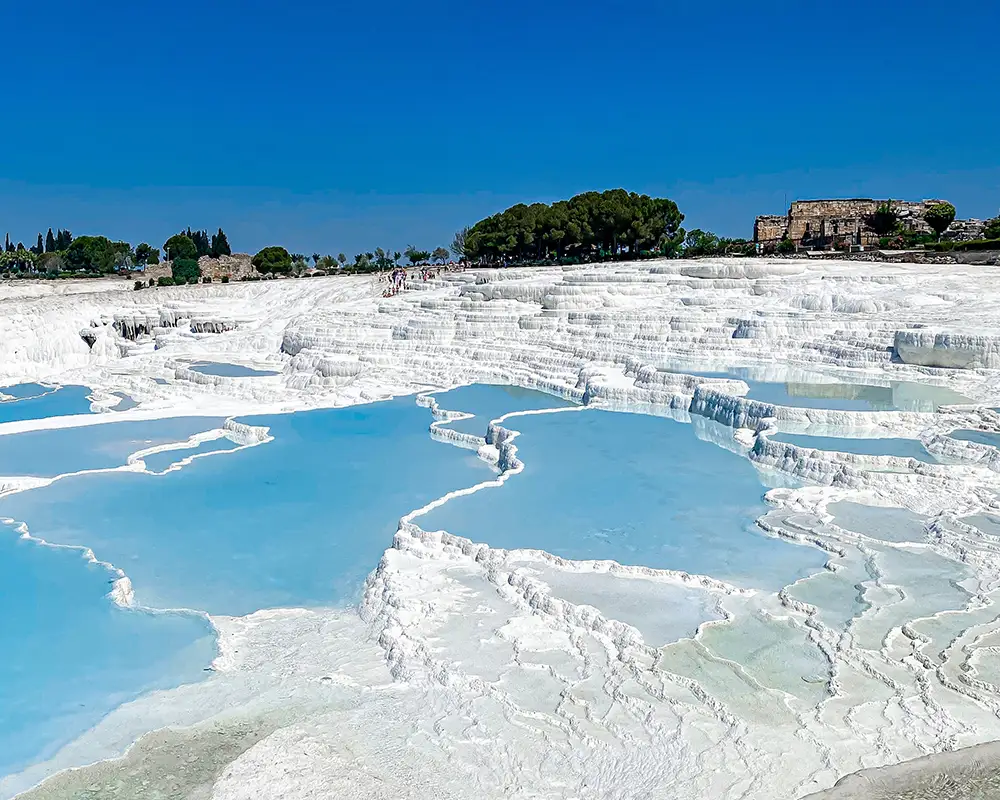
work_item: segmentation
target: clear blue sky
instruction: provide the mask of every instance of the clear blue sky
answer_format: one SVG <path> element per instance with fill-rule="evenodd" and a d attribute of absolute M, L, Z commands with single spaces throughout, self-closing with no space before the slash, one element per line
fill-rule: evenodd
<path fill-rule="evenodd" d="M 574 0 L 475 2 L 180 0 L 171 3 L 50 1 L 11 4 L 4 10 L 4 124 L 0 126 L 0 229 L 28 244 L 49 226 L 158 244 L 181 227 L 225 228 L 236 251 L 277 243 L 308 253 L 448 244 L 455 229 L 517 201 L 556 200 L 584 190 L 619 187 L 674 198 L 688 217 L 684 225 L 749 237 L 755 213 L 779 213 L 791 199 L 824 196 L 944 197 L 955 202 L 960 216 L 993 216 L 1000 206 L 999 4 L 992 0 L 792 2 L 611 3 Z"/>

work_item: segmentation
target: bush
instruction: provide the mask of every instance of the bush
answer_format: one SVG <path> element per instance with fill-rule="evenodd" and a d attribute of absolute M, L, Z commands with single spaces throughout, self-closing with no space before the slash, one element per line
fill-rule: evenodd
<path fill-rule="evenodd" d="M 195 285 L 199 282 L 199 278 L 196 276 L 191 276 L 187 278 L 187 284 L 190 285 Z"/>
<path fill-rule="evenodd" d="M 776 252 L 780 254 L 792 254 L 796 252 L 796 245 L 791 239 L 783 239 L 776 245 Z"/>
<path fill-rule="evenodd" d="M 144 281 L 140 280 L 136 280 L 134 284 L 134 290 L 137 291 L 144 289 L 146 285 Z"/>
<path fill-rule="evenodd" d="M 208 284 L 212 283 L 213 279 L 211 276 L 205 276 L 202 278 L 202 282 Z"/>
<path fill-rule="evenodd" d="M 983 238 L 989 240 L 1000 239 L 1000 216 L 986 221 L 983 233 Z"/>
<path fill-rule="evenodd" d="M 291 271 L 292 263 L 291 254 L 282 246 L 270 246 L 262 249 L 252 259 L 252 264 L 258 272 L 265 274 L 287 274 Z"/>
<path fill-rule="evenodd" d="M 148 286 L 151 287 L 155 286 L 155 282 L 156 283 L 154 278 L 150 278 L 148 281 Z"/>
<path fill-rule="evenodd" d="M 964 251 L 1000 250 L 1000 238 L 996 239 L 984 239 L 965 241 L 951 241 L 941 242 L 929 245 L 928 248 L 937 252 Z"/>
<path fill-rule="evenodd" d="M 173 279 L 178 283 L 191 283 L 193 278 L 195 283 L 201 276 L 201 270 L 196 259 L 179 258 L 173 261 L 171 270 Z"/>
<path fill-rule="evenodd" d="M 162 287 L 167 286 L 174 286 L 174 280 L 169 276 L 163 276 L 158 279 L 157 284 Z"/>
<path fill-rule="evenodd" d="M 229 275 L 223 275 L 221 278 L 221 283 L 229 283 L 230 277 Z"/>

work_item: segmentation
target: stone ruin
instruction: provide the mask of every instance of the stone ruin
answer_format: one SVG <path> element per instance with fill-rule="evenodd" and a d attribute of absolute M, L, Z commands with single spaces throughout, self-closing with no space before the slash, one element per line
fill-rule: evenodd
<path fill-rule="evenodd" d="M 945 201 L 932 199 L 913 202 L 869 199 L 798 200 L 792 203 L 786 215 L 765 215 L 756 217 L 754 227 L 754 241 L 762 246 L 775 245 L 783 239 L 791 240 L 797 248 L 818 250 L 851 247 L 867 249 L 878 245 L 879 237 L 868 225 L 868 220 L 884 203 L 890 203 L 897 213 L 901 224 L 906 230 L 918 233 L 932 233 L 924 218 L 928 207 Z M 984 223 L 978 220 L 955 220 L 941 238 L 966 240 L 978 238 L 982 233 Z"/>

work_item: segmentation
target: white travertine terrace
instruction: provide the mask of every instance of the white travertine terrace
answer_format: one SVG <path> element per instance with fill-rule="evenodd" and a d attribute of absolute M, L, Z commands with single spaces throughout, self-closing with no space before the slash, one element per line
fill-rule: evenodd
<path fill-rule="evenodd" d="M 442 420 L 462 409 L 439 409 L 430 391 L 478 381 L 540 389 L 591 406 L 664 415 L 692 425 L 694 434 L 748 458 L 771 483 L 771 511 L 757 523 L 765 532 L 826 551 L 829 569 L 868 604 L 848 629 L 829 624 L 828 607 L 799 600 L 796 584 L 772 596 L 703 576 L 604 562 L 570 562 L 540 551 L 507 551 L 419 526 L 423 508 L 403 518 L 394 542 L 368 580 L 360 612 L 281 610 L 213 620 L 221 638 L 215 673 L 203 683 L 149 696 L 124 706 L 47 763 L 0 781 L 0 797 L 26 788 L 58 769 L 118 753 L 151 728 L 260 720 L 267 733 L 215 776 L 213 798 L 395 797 L 792 798 L 829 787 L 847 773 L 1000 738 L 1000 538 L 962 521 L 971 514 L 1000 510 L 1000 460 L 995 449 L 946 436 L 958 428 L 1000 431 L 995 405 L 1000 381 L 1000 281 L 990 267 L 750 260 L 706 260 L 448 273 L 386 300 L 372 278 L 323 278 L 132 291 L 121 284 L 18 284 L 0 287 L 0 379 L 81 382 L 101 392 L 124 391 L 141 405 L 125 412 L 0 425 L 0 432 L 206 412 L 231 415 L 350 405 L 414 392 Z M 938 410 L 861 412 L 795 408 L 749 400 L 742 380 L 697 377 L 663 369 L 680 360 L 707 372 L 746 366 L 757 380 L 927 383 L 951 388 L 975 402 Z M 692 637 L 663 648 L 644 640 L 637 626 L 601 613 L 599 599 L 609 580 L 648 589 L 651 599 L 697 589 L 719 613 Z M 803 448 L 768 438 L 775 431 L 918 439 L 942 464 Z M 925 514 L 923 539 L 891 543 L 839 527 L 828 506 L 844 500 Z M 962 570 L 966 608 L 934 608 L 916 576 L 886 567 L 875 548 L 944 561 Z M 455 492 L 493 491 L 518 470 L 516 414 L 490 424 L 485 440 L 433 427 L 435 437 L 476 451 L 499 469 L 495 480 Z M 813 676 L 793 658 L 767 665 L 728 657 L 720 642 L 729 630 L 759 641 L 811 642 L 829 674 Z M 207 358 L 277 370 L 275 377 L 231 378 L 194 373 L 187 365 Z M 593 594 L 595 605 L 568 603 L 544 579 L 555 572 Z M 250 447 L 267 433 L 229 422 L 229 434 Z M 32 488 L 15 476 L 0 479 L 0 492 Z M 781 488 L 781 474 L 809 482 L 804 488 Z M 205 747 L 195 727 L 187 746 Z"/>

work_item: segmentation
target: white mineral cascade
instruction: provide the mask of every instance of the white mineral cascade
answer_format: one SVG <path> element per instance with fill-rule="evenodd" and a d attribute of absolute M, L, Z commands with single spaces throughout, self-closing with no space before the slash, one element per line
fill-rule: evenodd
<path fill-rule="evenodd" d="M 714 578 L 599 562 L 569 562 L 538 551 L 508 551 L 420 527 L 422 509 L 410 513 L 368 580 L 359 610 L 271 610 L 240 618 L 215 618 L 220 653 L 207 680 L 126 703 L 50 761 L 0 781 L 0 797 L 9 797 L 61 769 L 119 755 L 151 730 L 125 757 L 48 780 L 33 796 L 66 797 L 73 780 L 98 784 L 112 773 L 128 795 L 129 781 L 172 780 L 176 796 L 238 800 L 254 798 L 793 798 L 828 788 L 846 774 L 1000 738 L 1000 539 L 960 520 L 1000 508 L 1000 455 L 992 447 L 947 437 L 955 429 L 1000 430 L 1000 281 L 991 267 L 751 260 L 705 260 L 445 273 L 386 300 L 370 277 L 316 278 L 133 291 L 121 282 L 0 284 L 0 380 L 82 383 L 101 393 L 123 392 L 140 403 L 131 411 L 1 424 L 0 433 L 203 412 L 217 416 L 342 406 L 482 381 L 537 389 L 591 406 L 714 421 L 719 443 L 768 470 L 801 478 L 806 488 L 772 488 L 760 526 L 773 535 L 811 542 L 829 555 L 827 574 L 841 578 L 865 606 L 849 627 L 836 625 L 837 599 L 816 588 L 791 586 L 776 595 L 736 588 Z M 749 387 L 741 380 L 699 378 L 656 368 L 674 358 L 717 371 L 736 364 L 790 382 L 799 374 L 883 385 L 902 380 L 948 387 L 976 403 L 925 411 L 840 411 L 786 407 L 744 399 Z M 653 606 L 663 585 L 696 587 L 711 594 L 721 618 L 704 624 L 696 637 L 662 648 L 645 642 L 636 627 L 558 597 L 559 585 L 591 581 L 595 595 L 610 574 L 648 586 Z M 789 679 L 768 681 L 756 665 L 712 652 L 709 640 L 733 626 L 752 638 L 763 620 L 814 643 L 829 664 L 829 681 L 802 675 L 794 661 L 766 665 Z M 865 553 L 872 540 L 834 525 L 828 506 L 846 501 L 926 515 L 922 539 L 877 544 L 899 554 L 900 565 L 852 561 L 846 551 Z M 769 433 L 806 430 L 867 438 L 916 438 L 944 463 L 828 452 L 770 440 Z M 905 570 L 914 555 L 962 566 L 968 606 L 945 613 Z M 488 443 L 448 431 L 436 432 L 500 466 L 499 482 L 519 470 L 515 417 L 492 424 Z M 202 374 L 188 367 L 209 358 L 279 373 L 251 379 Z M 245 425 L 231 427 L 250 447 L 266 435 Z M 32 488 L 17 476 L 0 478 L 0 492 Z M 547 584 L 541 576 L 554 569 L 571 577 Z M 130 603 L 127 576 L 113 600 Z"/>

